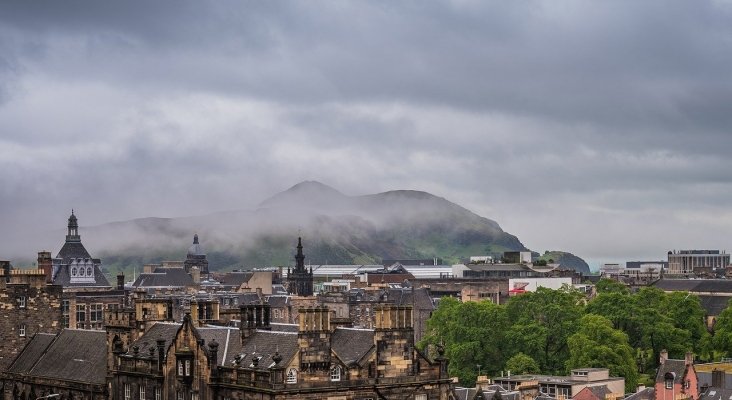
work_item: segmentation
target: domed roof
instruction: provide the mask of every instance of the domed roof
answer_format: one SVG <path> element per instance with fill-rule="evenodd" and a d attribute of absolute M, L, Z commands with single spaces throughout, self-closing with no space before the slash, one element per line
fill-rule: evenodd
<path fill-rule="evenodd" d="M 188 249 L 188 250 L 187 254 L 193 256 L 200 256 L 205 255 L 204 249 L 203 248 L 199 243 L 198 235 L 196 233 L 194 236 L 193 243 Z"/>

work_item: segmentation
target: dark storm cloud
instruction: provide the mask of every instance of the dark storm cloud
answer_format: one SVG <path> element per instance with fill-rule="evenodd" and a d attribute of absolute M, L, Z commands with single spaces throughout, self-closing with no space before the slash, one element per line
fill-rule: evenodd
<path fill-rule="evenodd" d="M 662 252 L 674 239 L 688 239 L 691 245 L 725 247 L 722 237 L 731 232 L 717 227 L 730 203 L 732 96 L 732 5 L 725 1 L 597 1 L 464 1 L 283 2 L 185 1 L 137 2 L 3 2 L 0 6 L 0 193 L 3 220 L 20 227 L 27 218 L 62 220 L 70 207 L 86 208 L 89 223 L 151 215 L 181 215 L 248 206 L 302 179 L 321 179 L 352 195 L 402 187 L 432 191 L 495 219 L 530 246 L 551 246 L 608 258 L 593 244 L 607 241 L 595 227 L 606 223 L 611 234 L 627 228 L 641 233 L 644 218 L 668 232 L 654 241 L 619 238 L 617 254 L 643 255 Z M 667 233 L 692 215 L 711 227 L 707 235 Z M 565 235 L 552 232 L 560 224 Z"/>

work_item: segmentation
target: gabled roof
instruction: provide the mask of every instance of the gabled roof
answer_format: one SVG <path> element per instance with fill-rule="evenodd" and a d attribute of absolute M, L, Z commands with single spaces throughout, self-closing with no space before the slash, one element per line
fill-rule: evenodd
<path fill-rule="evenodd" d="M 723 310 L 727 308 L 730 300 L 732 300 L 732 296 L 713 296 L 701 295 L 697 297 L 699 297 L 701 305 L 709 316 L 719 316 Z"/>
<path fill-rule="evenodd" d="M 53 335 L 36 334 L 10 367 L 10 372 L 16 372 L 38 377 L 94 384 L 104 384 L 106 379 L 106 332 L 100 331 L 69 329 L 65 329 L 60 333 L 50 338 Z"/>
<path fill-rule="evenodd" d="M 242 284 L 249 281 L 253 275 L 253 272 L 229 272 L 220 277 L 219 282 L 224 285 L 229 286 L 234 286 L 238 287 Z"/>
<path fill-rule="evenodd" d="M 331 349 L 347 366 L 359 362 L 374 346 L 374 331 L 366 329 L 344 328 L 338 328 L 331 334 Z"/>
<path fill-rule="evenodd" d="M 674 378 L 674 383 L 682 383 L 686 374 L 687 366 L 685 360 L 666 359 L 663 364 L 659 365 L 658 370 L 656 377 L 656 382 L 664 382 L 666 374 L 671 374 Z"/>
<path fill-rule="evenodd" d="M 174 339 L 177 332 L 181 325 L 180 323 L 156 322 L 139 338 L 137 340 L 130 344 L 127 354 L 133 354 L 133 346 L 139 346 L 138 350 L 140 354 L 148 354 L 150 347 L 156 348 L 158 339 L 164 339 L 165 343 L 166 349 L 170 346 Z"/>

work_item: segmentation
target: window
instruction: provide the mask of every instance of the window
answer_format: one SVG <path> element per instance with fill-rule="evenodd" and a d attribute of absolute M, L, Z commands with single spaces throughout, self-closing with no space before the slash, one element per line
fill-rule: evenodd
<path fill-rule="evenodd" d="M 21 337 L 25 337 L 26 335 L 26 326 L 25 324 L 21 324 L 18 329 L 19 335 Z"/>
<path fill-rule="evenodd" d="M 88 267 L 87 270 L 87 276 L 91 276 L 89 277 L 93 276 L 93 275 L 92 271 L 93 272 L 91 267 Z"/>
<path fill-rule="evenodd" d="M 80 305 L 76 305 L 76 318 L 77 328 L 82 329 L 84 328 L 84 323 L 86 320 L 86 305 L 82 304 L 78 304 Z"/>
<path fill-rule="evenodd" d="M 72 277 L 75 277 L 77 274 L 77 268 L 73 267 L 75 268 L 72 268 L 71 273 Z"/>
<path fill-rule="evenodd" d="M 103 320 L 103 304 L 100 303 L 90 304 L 90 320 L 92 324 L 99 323 L 100 325 Z M 101 325 L 97 327 L 101 329 Z"/>
<path fill-rule="evenodd" d="M 141 384 L 139 387 L 139 400 L 145 400 L 145 386 Z"/>
<path fill-rule="evenodd" d="M 290 384 L 294 384 L 297 383 L 297 370 L 294 368 L 290 368 L 287 373 L 286 382 L 286 383 Z"/>
<path fill-rule="evenodd" d="M 63 328 L 69 328 L 69 308 L 70 310 L 69 300 L 63 300 L 62 303 L 62 320 Z"/>
<path fill-rule="evenodd" d="M 178 375 L 180 376 L 184 376 L 184 363 L 181 361 L 179 361 L 178 364 Z"/>
<path fill-rule="evenodd" d="M 337 367 L 332 368 L 330 373 L 330 377 L 331 381 L 340 381 L 341 379 L 341 367 L 339 366 L 335 366 Z"/>
<path fill-rule="evenodd" d="M 161 400 L 161 391 L 160 387 L 155 387 L 155 400 Z"/>
<path fill-rule="evenodd" d="M 414 399 L 415 400 L 428 400 L 427 394 L 415 394 Z"/>
<path fill-rule="evenodd" d="M 690 387 L 690 380 L 686 380 L 684 383 L 684 387 L 685 389 L 689 389 Z"/>
<path fill-rule="evenodd" d="M 671 379 L 666 379 L 665 382 L 665 389 L 673 389 L 673 380 Z"/>
<path fill-rule="evenodd" d="M 198 393 L 195 392 L 191 394 L 191 400 L 199 400 Z"/>
<path fill-rule="evenodd" d="M 82 266 L 82 268 L 79 268 L 78 271 L 79 276 L 82 276 L 82 278 L 85 274 L 85 270 Z"/>
<path fill-rule="evenodd" d="M 183 400 L 183 395 L 182 391 L 178 391 L 176 396 L 177 400 Z"/>
<path fill-rule="evenodd" d="M 129 384 L 125 384 L 124 387 L 124 399 L 127 400 L 131 400 L 131 385 Z"/>
<path fill-rule="evenodd" d="M 26 308 L 26 298 L 25 296 L 21 296 L 19 297 L 18 298 L 18 304 L 19 308 Z"/>

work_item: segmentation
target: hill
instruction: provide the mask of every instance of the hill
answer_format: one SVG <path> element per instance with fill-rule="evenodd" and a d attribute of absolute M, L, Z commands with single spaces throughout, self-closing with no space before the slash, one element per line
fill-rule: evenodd
<path fill-rule="evenodd" d="M 382 258 L 442 258 L 446 264 L 458 262 L 472 255 L 497 255 L 507 250 L 527 250 L 518 238 L 502 230 L 496 222 L 476 214 L 443 198 L 421 191 L 401 190 L 361 196 L 348 196 L 322 183 L 309 181 L 300 183 L 263 201 L 253 210 L 237 210 L 184 218 L 146 218 L 100 225 L 82 230 L 83 240 L 91 253 L 102 258 L 108 272 L 113 274 L 120 270 L 130 273 L 133 266 L 138 269 L 145 263 L 184 259 L 194 233 L 198 234 L 207 252 L 210 266 L 214 270 L 278 265 L 291 266 L 297 236 L 303 237 L 308 264 L 351 264 L 380 263 Z"/>

